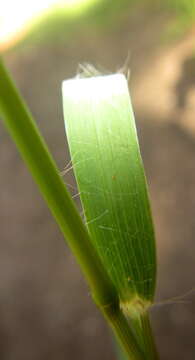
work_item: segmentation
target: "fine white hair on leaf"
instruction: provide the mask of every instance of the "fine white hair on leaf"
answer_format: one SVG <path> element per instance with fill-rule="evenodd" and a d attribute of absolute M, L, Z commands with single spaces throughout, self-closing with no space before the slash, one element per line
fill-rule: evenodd
<path fill-rule="evenodd" d="M 74 164 L 69 167 L 68 166 L 67 164 L 66 166 L 60 173 L 61 176 L 65 176 L 68 172 L 72 170 L 81 163 L 84 162 L 88 162 L 86 161 L 92 160 L 95 158 L 91 157 L 89 158 L 75 162 Z M 72 163 L 73 159 L 69 162 L 69 165 Z"/>
<path fill-rule="evenodd" d="M 96 217 L 86 222 L 87 225 L 91 224 L 91 223 L 96 221 L 103 217 L 105 215 L 109 212 L 107 208 L 105 211 Z"/>
<path fill-rule="evenodd" d="M 117 70 L 117 73 L 121 73 L 125 75 L 127 79 L 128 83 L 130 79 L 131 70 L 130 72 L 130 59 L 131 55 L 129 50 L 128 53 L 123 65 Z"/>
<path fill-rule="evenodd" d="M 82 194 L 79 192 L 77 193 L 73 195 L 72 194 L 72 199 L 73 199 L 78 197 Z"/>

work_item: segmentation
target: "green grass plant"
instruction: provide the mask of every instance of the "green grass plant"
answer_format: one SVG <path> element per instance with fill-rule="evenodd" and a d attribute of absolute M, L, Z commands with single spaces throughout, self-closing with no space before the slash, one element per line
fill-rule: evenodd
<path fill-rule="evenodd" d="M 135 360 L 149 359 L 154 360 L 158 358 L 154 343 L 148 314 L 148 310 L 153 301 L 155 288 L 156 268 L 154 234 L 144 172 L 139 150 L 133 114 L 128 91 L 127 82 L 124 76 L 120 74 L 94 77 L 86 79 L 75 79 L 64 82 L 63 89 L 64 110 L 68 139 L 75 173 L 85 214 L 86 225 L 82 220 L 62 179 L 55 163 L 31 115 L 3 63 L 0 58 L 0 115 L 36 182 L 45 200 L 82 269 L 91 291 L 92 297 L 114 332 L 128 359 Z"/>

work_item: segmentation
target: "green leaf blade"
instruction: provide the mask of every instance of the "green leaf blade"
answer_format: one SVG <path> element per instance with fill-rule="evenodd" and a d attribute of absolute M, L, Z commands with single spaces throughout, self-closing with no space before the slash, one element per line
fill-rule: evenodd
<path fill-rule="evenodd" d="M 137 299 L 141 299 L 144 304 L 152 302 L 155 288 L 156 266 L 154 234 L 145 178 L 137 137 L 133 112 L 130 100 L 126 78 L 121 74 L 116 74 L 91 78 L 66 80 L 63 84 L 63 96 L 66 131 L 70 148 L 73 166 L 85 214 L 87 226 L 94 245 L 119 293 L 122 303 L 128 306 Z"/>

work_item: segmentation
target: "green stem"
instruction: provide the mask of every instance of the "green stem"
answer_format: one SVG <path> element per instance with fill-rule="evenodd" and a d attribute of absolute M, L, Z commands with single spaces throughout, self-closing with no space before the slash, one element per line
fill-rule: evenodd
<path fill-rule="evenodd" d="M 138 314 L 132 318 L 131 317 L 131 322 L 136 335 L 137 340 L 145 355 L 147 360 L 159 360 L 159 356 L 156 347 L 150 322 L 149 315 L 148 311 L 146 310 L 143 312 Z"/>
<path fill-rule="evenodd" d="M 0 60 L 0 111 L 5 125 L 16 144 L 18 149 L 26 163 L 50 209 L 68 242 L 81 267 L 90 286 L 94 300 L 104 314 L 114 331 L 121 344 L 126 351 L 129 359 L 136 360 L 145 359 L 142 356 L 134 336 L 119 308 L 119 300 L 115 288 L 106 271 L 92 244 L 88 233 L 65 186 L 54 161 L 29 111 L 18 92 L 1 59 Z"/>
<path fill-rule="evenodd" d="M 132 331 L 126 318 L 118 306 L 116 307 L 111 306 L 107 306 L 103 308 L 101 308 L 101 310 L 105 317 L 112 328 L 117 338 L 123 349 L 126 353 L 128 355 L 127 359 L 132 360 L 146 360 L 146 358 L 141 350 L 140 350 L 138 345 L 135 339 Z"/>

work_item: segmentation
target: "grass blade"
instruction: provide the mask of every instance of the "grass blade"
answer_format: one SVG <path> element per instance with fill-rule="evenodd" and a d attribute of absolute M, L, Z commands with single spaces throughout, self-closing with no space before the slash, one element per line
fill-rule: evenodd
<path fill-rule="evenodd" d="M 87 227 L 91 236 L 92 241 L 118 292 L 120 299 L 120 305 L 124 311 L 133 321 L 137 335 L 142 346 L 148 352 L 154 353 L 150 333 L 143 339 L 144 323 L 141 315 L 146 313 L 153 300 L 155 288 L 156 272 L 156 261 L 154 233 L 144 170 L 139 148 L 135 125 L 134 117 L 130 100 L 127 81 L 124 75 L 120 74 L 66 80 L 63 84 L 63 99 L 65 124 L 74 170 L 85 215 Z"/>
<path fill-rule="evenodd" d="M 133 114 L 130 102 L 126 78 L 121 74 L 100 77 L 68 80 L 63 85 L 65 124 L 75 173 L 85 214 L 87 224 L 93 243 L 104 262 L 115 285 L 120 294 L 121 301 L 128 306 L 138 298 L 144 302 L 149 302 L 153 300 L 155 286 L 156 266 L 154 238 L 153 228 L 142 161 L 140 155 L 137 138 Z"/>

